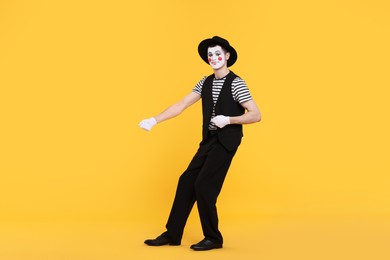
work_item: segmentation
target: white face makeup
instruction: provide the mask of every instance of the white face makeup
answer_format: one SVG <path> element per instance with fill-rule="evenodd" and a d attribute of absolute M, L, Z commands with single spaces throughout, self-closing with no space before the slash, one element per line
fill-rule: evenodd
<path fill-rule="evenodd" d="M 217 46 L 213 47 L 209 47 L 208 50 L 208 61 L 211 66 L 214 70 L 216 70 L 224 66 L 226 62 L 226 58 L 224 52 L 220 46 Z"/>

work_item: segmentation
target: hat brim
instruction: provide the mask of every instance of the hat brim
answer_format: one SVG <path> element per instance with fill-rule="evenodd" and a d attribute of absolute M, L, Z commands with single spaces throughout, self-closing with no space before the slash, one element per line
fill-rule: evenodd
<path fill-rule="evenodd" d="M 227 61 L 227 67 L 229 67 L 233 65 L 236 61 L 238 57 L 238 55 L 236 51 L 232 46 L 221 43 L 221 42 L 214 39 L 206 39 L 201 42 L 198 47 L 198 52 L 201 58 L 209 65 L 207 52 L 209 46 L 218 45 L 222 47 L 228 52 L 230 53 L 230 57 Z"/>

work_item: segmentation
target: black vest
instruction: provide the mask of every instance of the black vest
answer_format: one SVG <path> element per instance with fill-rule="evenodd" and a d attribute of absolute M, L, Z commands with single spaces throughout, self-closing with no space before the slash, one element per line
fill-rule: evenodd
<path fill-rule="evenodd" d="M 237 102 L 233 98 L 231 87 L 233 81 L 237 76 L 231 70 L 225 80 L 220 93 L 217 101 L 215 105 L 215 115 L 234 116 L 239 116 L 245 114 L 245 109 Z M 215 76 L 213 74 L 207 77 L 202 87 L 202 99 L 203 121 L 203 140 L 205 140 L 208 134 L 208 129 L 212 114 L 212 111 L 214 106 L 212 94 L 212 88 L 213 80 Z M 243 135 L 242 126 L 241 124 L 231 124 L 221 128 L 217 128 L 217 133 L 218 139 L 221 143 L 227 150 L 231 151 L 237 148 L 241 142 L 241 139 Z"/>

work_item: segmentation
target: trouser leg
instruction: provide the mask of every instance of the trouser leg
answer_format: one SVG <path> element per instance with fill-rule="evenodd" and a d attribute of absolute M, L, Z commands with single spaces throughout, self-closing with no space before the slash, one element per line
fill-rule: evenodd
<path fill-rule="evenodd" d="M 218 218 L 216 206 L 216 202 L 224 181 L 226 175 L 236 151 L 227 151 L 218 141 L 216 136 L 211 136 L 203 142 L 202 142 L 197 152 L 185 172 L 180 176 L 173 205 L 166 225 L 167 230 L 163 235 L 169 237 L 171 241 L 180 243 L 186 222 L 196 200 L 201 221 L 204 236 L 216 242 L 222 242 L 223 238 L 218 228 Z"/>
<path fill-rule="evenodd" d="M 205 142 L 202 142 L 197 152 L 190 163 L 188 167 L 180 177 L 178 183 L 175 197 L 168 220 L 166 225 L 167 231 L 163 234 L 168 237 L 175 242 L 180 242 L 181 240 L 186 222 L 196 200 L 196 197 L 194 185 L 201 169 L 207 157 L 207 151 L 209 148 L 210 140 L 206 140 Z"/>
<path fill-rule="evenodd" d="M 203 231 L 205 237 L 216 242 L 223 243 L 223 238 L 218 227 L 218 217 L 216 205 L 218 195 L 219 195 L 228 170 L 232 160 L 237 150 L 232 151 L 228 151 L 217 141 L 208 152 L 207 157 L 197 178 L 195 184 L 195 194 Z"/>

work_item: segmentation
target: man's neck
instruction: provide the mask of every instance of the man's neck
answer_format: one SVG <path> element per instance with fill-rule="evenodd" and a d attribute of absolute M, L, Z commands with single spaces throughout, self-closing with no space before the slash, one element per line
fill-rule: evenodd
<path fill-rule="evenodd" d="M 230 72 L 228 68 L 227 67 L 223 67 L 217 70 L 214 70 L 214 74 L 216 79 L 220 79 L 224 77 Z"/>

